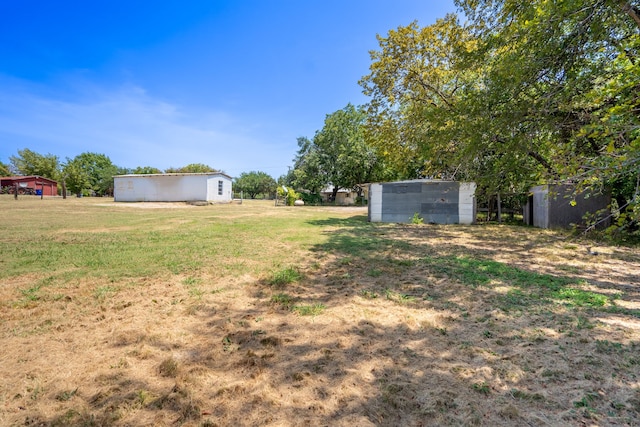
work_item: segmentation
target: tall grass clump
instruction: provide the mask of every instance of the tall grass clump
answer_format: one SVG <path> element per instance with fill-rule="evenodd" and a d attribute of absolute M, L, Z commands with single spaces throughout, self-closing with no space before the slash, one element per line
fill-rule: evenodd
<path fill-rule="evenodd" d="M 272 272 L 270 276 L 267 280 L 267 284 L 271 286 L 277 287 L 281 287 L 288 284 L 293 283 L 301 279 L 302 275 L 297 268 L 293 267 L 289 267 Z"/>

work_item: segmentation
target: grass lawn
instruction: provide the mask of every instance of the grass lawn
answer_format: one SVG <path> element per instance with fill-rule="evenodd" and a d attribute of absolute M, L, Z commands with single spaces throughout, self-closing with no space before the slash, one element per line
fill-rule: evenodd
<path fill-rule="evenodd" d="M 242 204 L 200 206 L 172 203 L 115 203 L 109 198 L 58 199 L 0 196 L 0 270 L 0 426 L 41 426 L 203 426 L 250 425 L 304 426 L 543 425 L 640 425 L 640 248 L 607 246 L 562 232 L 503 225 L 446 226 L 367 223 L 363 208 L 275 207 L 272 202 L 246 201 Z"/>

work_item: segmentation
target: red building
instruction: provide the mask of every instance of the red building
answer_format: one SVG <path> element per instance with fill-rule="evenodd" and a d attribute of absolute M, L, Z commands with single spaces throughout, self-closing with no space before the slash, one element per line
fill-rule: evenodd
<path fill-rule="evenodd" d="M 0 186 L 4 191 L 12 193 L 13 195 L 17 186 L 18 194 L 25 194 L 51 196 L 57 196 L 57 182 L 50 179 L 38 176 L 15 176 L 0 178 Z"/>

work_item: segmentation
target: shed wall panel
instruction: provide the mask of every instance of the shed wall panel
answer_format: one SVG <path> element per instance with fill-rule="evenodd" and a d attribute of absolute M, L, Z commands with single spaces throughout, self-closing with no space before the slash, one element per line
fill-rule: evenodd
<path fill-rule="evenodd" d="M 368 221 L 375 222 L 381 222 L 382 218 L 382 184 L 371 184 L 369 187 L 368 219 Z"/>
<path fill-rule="evenodd" d="M 373 222 L 393 222 L 406 223 L 411 221 L 414 215 L 418 213 L 426 223 L 452 224 L 457 223 L 475 223 L 475 184 L 442 181 L 417 180 L 412 182 L 403 182 L 376 184 L 370 185 L 369 204 L 369 220 Z M 459 193 L 462 187 L 464 194 Z"/>
<path fill-rule="evenodd" d="M 602 218 L 609 214 L 608 207 L 611 201 L 610 194 L 594 194 L 587 196 L 580 194 L 575 194 L 572 185 L 543 185 L 534 187 L 530 190 L 531 195 L 525 209 L 525 222 L 541 228 L 565 228 L 574 225 L 585 225 L 584 215 L 598 216 L 599 211 L 605 211 L 599 216 Z M 607 226 L 610 222 L 604 221 L 599 225 Z"/>

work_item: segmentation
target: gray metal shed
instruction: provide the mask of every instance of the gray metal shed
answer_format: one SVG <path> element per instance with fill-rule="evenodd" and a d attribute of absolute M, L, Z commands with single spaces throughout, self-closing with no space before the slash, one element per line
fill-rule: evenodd
<path fill-rule="evenodd" d="M 530 191 L 529 197 L 524 209 L 523 215 L 525 224 L 531 225 L 542 228 L 568 228 L 574 225 L 581 226 L 586 226 L 585 216 L 590 215 L 597 219 L 608 217 L 611 198 L 609 194 L 575 194 L 575 186 L 568 184 L 553 184 L 533 187 Z M 599 225 L 605 226 L 609 225 L 606 220 Z"/>
<path fill-rule="evenodd" d="M 422 217 L 425 223 L 450 224 L 470 224 L 475 222 L 476 214 L 475 183 L 420 179 L 416 180 L 370 184 L 369 191 L 368 216 L 370 222 L 383 222 L 410 223 L 415 213 Z"/>

